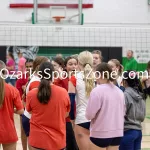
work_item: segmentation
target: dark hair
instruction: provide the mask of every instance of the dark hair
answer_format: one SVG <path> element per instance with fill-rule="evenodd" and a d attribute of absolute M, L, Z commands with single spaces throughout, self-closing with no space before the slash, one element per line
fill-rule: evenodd
<path fill-rule="evenodd" d="M 37 56 L 35 60 L 33 62 L 33 71 L 38 71 L 38 67 L 41 63 L 46 62 L 49 60 L 47 57 L 43 56 Z"/>
<path fill-rule="evenodd" d="M 100 59 L 102 60 L 100 61 L 103 61 L 102 52 L 99 50 L 96 50 L 92 51 L 92 54 L 98 54 Z"/>
<path fill-rule="evenodd" d="M 21 50 L 19 48 L 17 51 L 18 56 L 19 54 L 23 54 Z"/>
<path fill-rule="evenodd" d="M 45 62 L 41 64 L 39 68 L 40 74 L 42 76 L 40 84 L 38 88 L 37 99 L 38 97 L 39 102 L 43 104 L 47 104 L 49 102 L 51 95 L 51 90 L 50 81 L 52 82 L 54 67 L 53 66 L 50 62 Z"/>
<path fill-rule="evenodd" d="M 147 72 L 150 68 L 150 60 L 147 64 Z"/>
<path fill-rule="evenodd" d="M 26 64 L 27 63 L 33 63 L 33 60 L 31 59 L 26 59 L 25 66 Z"/>
<path fill-rule="evenodd" d="M 14 56 L 12 52 L 8 52 L 8 54 L 14 61 Z"/>
<path fill-rule="evenodd" d="M 59 57 L 56 57 L 52 60 L 58 64 L 64 69 L 64 62 L 63 58 Z"/>
<path fill-rule="evenodd" d="M 1 75 L 0 78 L 0 90 L 1 88 L 0 93 L 0 108 L 3 106 L 5 94 L 5 82 L 4 78 L 1 77 L 4 75 Z M 3 68 L 4 69 L 6 67 L 4 62 L 0 60 L 0 69 L 1 73 Z"/>
<path fill-rule="evenodd" d="M 112 76 L 112 69 L 109 64 L 108 64 L 104 62 L 100 63 L 102 64 L 97 65 L 96 70 L 98 72 L 102 75 L 100 76 L 104 75 L 102 76 L 110 81 L 114 81 L 113 77 Z"/>
<path fill-rule="evenodd" d="M 135 78 L 131 78 L 131 73 L 133 73 L 131 72 L 136 73 L 135 71 L 129 70 L 128 71 L 124 73 L 124 79 L 122 80 L 125 80 L 127 82 L 128 86 L 134 89 L 138 92 L 140 92 L 144 94 L 140 80 L 140 78 L 139 80 L 137 75 L 136 74 Z"/>
<path fill-rule="evenodd" d="M 72 56 L 70 56 L 66 58 L 64 62 L 64 66 L 66 67 L 68 62 L 70 59 L 75 59 L 78 63 L 78 59 Z"/>

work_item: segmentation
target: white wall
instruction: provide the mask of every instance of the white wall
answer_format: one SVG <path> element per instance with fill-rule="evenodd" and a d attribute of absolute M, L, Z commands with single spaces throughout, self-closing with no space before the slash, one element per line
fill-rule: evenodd
<path fill-rule="evenodd" d="M 88 22 L 93 23 L 91 22 L 98 23 L 149 23 L 150 21 L 150 7 L 148 4 L 147 0 L 95 0 L 95 2 L 94 9 L 92 9 L 89 11 L 85 11 L 85 18 L 86 22 Z"/>
<path fill-rule="evenodd" d="M 122 23 L 150 23 L 150 4 L 149 6 L 147 0 L 94 0 L 94 8 L 92 9 L 86 9 L 84 10 L 85 18 L 85 23 L 94 23 L 92 24 L 99 23 Z M 22 22 L 31 17 L 32 9 L 11 9 L 7 6 L 9 6 L 9 0 L 0 0 L 0 22 L 7 21 L 17 22 L 20 21 Z M 44 10 L 43 12 L 44 16 L 45 14 L 49 14 L 49 10 Z M 69 11 L 69 15 L 74 13 Z"/>

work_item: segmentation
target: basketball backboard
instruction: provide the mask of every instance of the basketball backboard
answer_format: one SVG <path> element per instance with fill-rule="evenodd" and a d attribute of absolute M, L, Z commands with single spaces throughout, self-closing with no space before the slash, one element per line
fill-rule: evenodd
<path fill-rule="evenodd" d="M 34 0 L 34 7 L 32 17 L 32 22 L 35 24 L 49 24 L 54 25 L 58 24 L 63 25 L 67 25 L 72 24 L 77 25 L 82 25 L 83 23 L 82 3 L 82 0 Z"/>

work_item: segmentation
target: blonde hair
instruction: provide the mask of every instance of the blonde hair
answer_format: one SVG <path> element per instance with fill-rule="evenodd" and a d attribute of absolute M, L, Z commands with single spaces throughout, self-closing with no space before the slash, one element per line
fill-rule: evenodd
<path fill-rule="evenodd" d="M 63 60 L 63 56 L 60 52 L 59 54 L 56 54 L 57 59 L 58 58 L 62 58 Z"/>
<path fill-rule="evenodd" d="M 72 55 L 70 56 L 76 59 L 78 59 L 78 54 L 73 54 L 75 55 Z"/>
<path fill-rule="evenodd" d="M 112 60 L 108 60 L 112 62 L 117 66 L 115 67 L 119 67 L 118 75 L 122 75 L 122 73 L 124 69 L 123 67 L 117 59 L 110 59 Z"/>
<path fill-rule="evenodd" d="M 88 51 L 84 51 L 80 53 L 78 57 L 78 59 L 79 63 L 83 66 L 84 76 L 85 86 L 86 94 L 87 98 L 89 96 L 91 92 L 94 87 L 94 75 L 92 71 L 93 59 L 92 53 L 91 53 Z"/>
<path fill-rule="evenodd" d="M 4 62 L 0 60 L 0 72 L 1 70 L 0 79 L 0 90 L 1 88 L 0 93 L 0 109 L 2 107 L 4 100 L 5 90 L 5 86 L 4 88 L 5 84 L 5 80 L 1 77 L 5 74 L 2 72 L 2 68 L 3 69 L 6 67 Z"/>

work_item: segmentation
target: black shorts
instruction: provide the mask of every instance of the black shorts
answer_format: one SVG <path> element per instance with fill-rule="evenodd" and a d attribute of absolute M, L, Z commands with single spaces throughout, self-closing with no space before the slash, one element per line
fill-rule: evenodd
<path fill-rule="evenodd" d="M 26 136 L 28 137 L 30 132 L 30 120 L 31 119 L 27 118 L 24 114 L 20 116 L 22 116 L 22 125 Z"/>
<path fill-rule="evenodd" d="M 77 145 L 74 133 L 72 126 L 72 123 L 70 122 L 66 122 L 66 150 L 79 150 Z"/>
<path fill-rule="evenodd" d="M 88 130 L 90 129 L 90 122 L 85 122 L 87 123 L 76 124 Z"/>
<path fill-rule="evenodd" d="M 111 146 L 119 146 L 121 142 L 122 137 L 110 138 L 103 138 L 105 139 L 100 138 L 96 138 L 90 137 L 91 142 L 97 146 L 103 148 L 105 148 Z"/>

